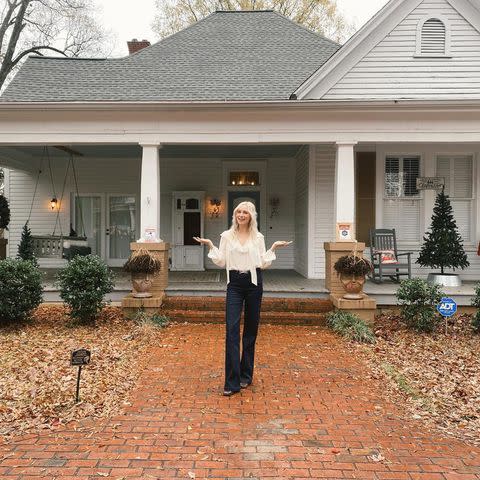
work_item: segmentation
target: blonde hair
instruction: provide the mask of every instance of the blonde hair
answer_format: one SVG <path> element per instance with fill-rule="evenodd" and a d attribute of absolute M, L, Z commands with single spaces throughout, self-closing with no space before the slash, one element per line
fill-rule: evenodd
<path fill-rule="evenodd" d="M 249 230 L 249 237 L 256 238 L 258 234 L 257 215 L 256 209 L 253 203 L 248 201 L 244 201 L 237 205 L 233 212 L 232 219 L 232 223 L 229 232 L 234 236 L 237 234 L 239 227 L 238 223 L 236 219 L 236 212 L 240 209 L 244 209 L 248 211 L 250 215 Z"/>

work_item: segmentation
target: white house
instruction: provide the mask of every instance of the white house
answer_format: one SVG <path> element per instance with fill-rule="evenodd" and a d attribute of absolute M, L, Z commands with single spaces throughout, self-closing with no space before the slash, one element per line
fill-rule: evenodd
<path fill-rule="evenodd" d="M 444 177 L 471 265 L 462 275 L 465 279 L 479 279 L 480 263 L 476 248 L 480 239 L 479 177 L 480 131 L 480 0 L 392 0 L 342 47 L 270 11 L 217 12 L 187 29 L 122 59 L 74 59 L 30 57 L 0 98 L 0 165 L 6 168 L 6 194 L 11 203 L 12 219 L 9 234 L 9 255 L 15 256 L 22 228 L 28 218 L 33 235 L 68 235 L 71 225 L 78 235 L 85 233 L 94 252 L 105 258 L 112 265 L 120 265 L 129 253 L 129 242 L 152 232 L 172 244 L 172 270 L 214 268 L 199 245 L 191 245 L 191 235 L 199 232 L 215 241 L 229 223 L 233 206 L 241 199 L 250 198 L 258 205 L 261 229 L 268 244 L 278 239 L 294 239 L 294 248 L 282 250 L 275 268 L 295 270 L 307 278 L 325 278 L 324 242 L 334 240 L 337 223 L 354 223 L 357 240 L 366 241 L 370 227 L 395 227 L 400 249 L 417 252 L 429 223 L 436 192 L 416 189 L 416 177 Z M 42 266 L 59 266 L 64 261 L 47 249 Z M 58 200 L 53 211 L 49 203 L 53 196 Z M 417 265 L 414 274 L 423 274 Z"/>

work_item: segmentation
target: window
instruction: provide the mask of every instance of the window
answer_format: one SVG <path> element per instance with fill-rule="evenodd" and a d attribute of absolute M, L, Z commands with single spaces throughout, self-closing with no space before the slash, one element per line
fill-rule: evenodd
<path fill-rule="evenodd" d="M 420 157 L 412 155 L 404 156 L 387 156 L 385 160 L 385 180 L 383 214 L 383 224 L 385 228 L 396 228 L 397 240 L 407 242 L 416 242 L 420 240 L 421 232 L 421 226 L 420 222 L 421 212 L 421 197 L 420 193 L 416 188 L 416 180 L 420 175 Z"/>
<path fill-rule="evenodd" d="M 417 29 L 417 38 L 416 55 L 418 56 L 443 57 L 450 55 L 450 37 L 447 19 L 440 16 L 435 17 L 426 17 L 419 22 Z"/>
<path fill-rule="evenodd" d="M 419 192 L 416 188 L 416 180 L 420 175 L 420 157 L 416 156 L 408 156 L 403 157 L 399 156 L 387 156 L 385 163 L 385 197 L 411 197 L 418 196 Z"/>
<path fill-rule="evenodd" d="M 473 210 L 474 195 L 473 180 L 473 160 L 472 156 L 453 155 L 455 156 L 438 155 L 436 165 L 437 170 L 436 175 L 445 178 L 445 192 L 450 198 L 456 222 L 460 233 L 464 242 L 472 242 L 474 233 Z"/>
<path fill-rule="evenodd" d="M 255 186 L 259 185 L 259 171 L 231 171 L 229 178 L 229 185 L 234 186 Z"/>

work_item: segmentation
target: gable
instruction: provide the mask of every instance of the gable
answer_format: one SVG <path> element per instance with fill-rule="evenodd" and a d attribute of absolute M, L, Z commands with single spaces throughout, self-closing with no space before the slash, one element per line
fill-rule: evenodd
<path fill-rule="evenodd" d="M 386 100 L 409 99 L 443 99 L 480 98 L 480 33 L 476 26 L 479 12 L 475 9 L 461 8 L 471 4 L 462 0 L 426 0 L 419 2 L 391 29 L 382 38 L 351 65 L 348 70 L 333 82 L 327 73 L 303 98 L 333 100 Z M 441 18 L 446 28 L 445 40 L 448 51 L 443 55 L 422 53 L 418 46 L 421 39 L 421 27 L 428 18 Z"/>

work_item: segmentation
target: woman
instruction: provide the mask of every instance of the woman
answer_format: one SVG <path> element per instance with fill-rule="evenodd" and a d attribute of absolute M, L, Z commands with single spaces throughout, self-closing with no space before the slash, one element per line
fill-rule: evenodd
<path fill-rule="evenodd" d="M 209 247 L 208 257 L 216 264 L 222 267 L 226 267 L 227 277 L 226 324 L 225 381 L 223 395 L 230 396 L 249 386 L 252 382 L 253 375 L 255 343 L 257 335 L 263 290 L 262 269 L 267 268 L 275 258 L 275 249 L 289 245 L 293 242 L 281 241 L 276 241 L 267 252 L 264 239 L 257 227 L 257 214 L 254 203 L 249 202 L 242 202 L 234 209 L 231 228 L 222 233 L 219 248 L 215 247 L 209 239 L 194 237 L 196 241 Z M 240 359 L 240 321 L 242 310 L 245 304 L 245 318 L 242 341 L 242 354 Z"/>

